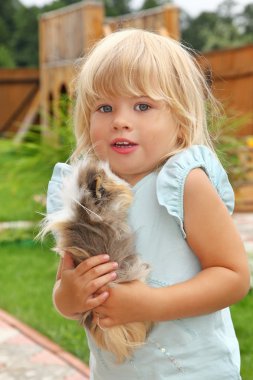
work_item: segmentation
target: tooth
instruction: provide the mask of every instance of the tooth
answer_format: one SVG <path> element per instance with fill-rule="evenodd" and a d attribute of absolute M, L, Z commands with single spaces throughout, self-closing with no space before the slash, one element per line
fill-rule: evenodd
<path fill-rule="evenodd" d="M 121 146 L 119 145 L 126 145 L 124 146 L 129 145 L 131 145 L 127 142 L 116 142 L 116 146 L 117 145 Z"/>

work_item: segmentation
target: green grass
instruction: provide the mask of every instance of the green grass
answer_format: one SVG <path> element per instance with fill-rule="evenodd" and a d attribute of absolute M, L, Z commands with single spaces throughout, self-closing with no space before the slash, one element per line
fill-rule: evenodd
<path fill-rule="evenodd" d="M 252 380 L 253 376 L 253 326 L 252 322 L 253 300 L 253 292 L 251 291 L 246 298 L 237 304 L 232 306 L 231 309 L 232 316 L 235 328 L 240 345 L 241 354 L 242 362 L 242 367 L 241 374 L 243 380 Z"/>
<path fill-rule="evenodd" d="M 1 262 L 0 271 L 1 285 L 0 308 L 5 310 L 19 319 L 48 337 L 65 349 L 87 362 L 89 354 L 84 331 L 76 321 L 67 320 L 58 315 L 53 307 L 51 295 L 55 277 L 58 259 L 54 253 L 49 249 L 48 245 L 35 244 L 31 239 L 11 242 L 7 241 L 0 242 L 0 254 Z"/>

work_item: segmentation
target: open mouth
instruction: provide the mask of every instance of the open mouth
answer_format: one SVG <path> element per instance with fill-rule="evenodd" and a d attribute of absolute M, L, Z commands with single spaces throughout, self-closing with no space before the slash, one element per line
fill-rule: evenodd
<path fill-rule="evenodd" d="M 124 141 L 118 141 L 116 142 L 115 142 L 111 145 L 118 148 L 124 148 L 122 149 L 132 147 L 138 145 L 132 142 Z"/>
<path fill-rule="evenodd" d="M 126 153 L 131 153 L 137 149 L 138 144 L 134 143 L 134 142 L 127 139 L 126 139 L 119 138 L 112 141 L 111 146 L 113 150 L 119 153 L 123 153 L 128 154 Z"/>

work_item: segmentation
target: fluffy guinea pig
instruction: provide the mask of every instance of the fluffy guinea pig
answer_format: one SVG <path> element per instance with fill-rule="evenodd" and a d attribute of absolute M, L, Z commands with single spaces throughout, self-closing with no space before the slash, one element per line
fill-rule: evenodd
<path fill-rule="evenodd" d="M 149 266 L 141 261 L 135 251 L 135 241 L 134 236 L 128 224 L 128 210 L 133 198 L 130 186 L 124 181 L 113 174 L 106 163 L 86 158 L 73 164 L 71 174 L 63 178 L 63 183 L 59 196 L 62 202 L 62 208 L 58 211 L 48 214 L 43 220 L 40 234 L 41 238 L 50 231 L 56 236 L 56 245 L 55 250 L 62 256 L 66 250 L 71 254 L 76 265 L 89 257 L 102 253 L 109 254 L 111 261 L 118 262 L 117 277 L 109 286 L 117 286 L 117 283 L 126 282 L 137 280 L 145 281 L 149 272 Z M 152 326 L 152 322 L 137 322 L 105 329 L 101 329 L 99 325 L 99 319 L 93 318 L 92 310 L 80 315 L 79 322 L 88 329 L 99 347 L 114 354 L 118 363 L 122 362 L 132 355 L 134 349 L 145 342 L 148 333 Z"/>

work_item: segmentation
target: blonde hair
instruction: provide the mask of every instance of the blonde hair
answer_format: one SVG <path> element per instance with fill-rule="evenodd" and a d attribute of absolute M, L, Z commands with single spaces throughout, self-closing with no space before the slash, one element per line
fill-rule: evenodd
<path fill-rule="evenodd" d="M 203 144 L 213 148 L 207 127 L 207 104 L 209 104 L 208 108 L 217 109 L 216 102 L 195 59 L 189 50 L 173 39 L 140 29 L 126 29 L 111 34 L 99 41 L 85 57 L 76 82 L 76 100 L 74 120 L 77 145 L 72 157 L 74 159 L 87 152 L 93 153 L 89 132 L 90 115 L 93 104 L 99 97 L 122 96 L 147 96 L 155 100 L 163 100 L 171 108 L 180 130 L 176 148 L 173 152 L 169 152 L 167 157 L 193 144 Z"/>

